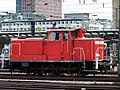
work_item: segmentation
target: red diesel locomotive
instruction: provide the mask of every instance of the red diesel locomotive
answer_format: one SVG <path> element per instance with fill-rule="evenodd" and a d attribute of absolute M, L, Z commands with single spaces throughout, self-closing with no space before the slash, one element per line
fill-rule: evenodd
<path fill-rule="evenodd" d="M 59 75 L 62 73 L 66 73 L 72 75 L 77 75 L 77 76 L 81 75 L 84 71 L 93 70 L 99 69 L 99 62 L 102 62 L 104 57 L 104 39 L 102 38 L 85 38 L 84 36 L 85 30 L 81 28 L 77 29 L 60 29 L 54 28 L 52 29 L 48 29 L 47 34 L 47 38 L 27 38 L 21 39 L 11 40 L 10 47 L 10 62 L 11 70 L 17 69 L 21 72 L 25 72 L 31 74 L 36 74 L 49 76 L 54 74 L 55 75 Z"/>

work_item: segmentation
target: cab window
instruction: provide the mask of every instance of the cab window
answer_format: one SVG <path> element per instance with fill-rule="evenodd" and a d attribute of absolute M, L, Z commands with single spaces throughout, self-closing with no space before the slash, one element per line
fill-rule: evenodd
<path fill-rule="evenodd" d="M 72 33 L 72 37 L 73 39 L 77 37 L 77 35 L 75 31 L 73 32 Z"/>
<path fill-rule="evenodd" d="M 63 33 L 63 40 L 68 40 L 68 33 L 66 32 L 67 33 Z"/>
<path fill-rule="evenodd" d="M 58 32 L 51 32 L 50 35 L 50 40 L 60 40 L 60 33 Z"/>

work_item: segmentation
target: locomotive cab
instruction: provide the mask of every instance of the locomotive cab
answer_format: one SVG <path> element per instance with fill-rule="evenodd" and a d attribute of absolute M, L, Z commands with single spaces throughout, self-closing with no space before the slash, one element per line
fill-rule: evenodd
<path fill-rule="evenodd" d="M 48 60 L 68 60 L 66 61 L 71 60 L 73 60 L 73 49 L 74 39 L 79 38 L 84 38 L 84 34 L 85 30 L 81 28 L 82 29 L 75 29 L 77 30 L 73 29 L 48 29 L 48 40 L 47 44 L 48 48 L 47 48 L 49 52 L 48 53 Z"/>
<path fill-rule="evenodd" d="M 51 40 L 58 40 L 62 39 L 67 40 L 69 35 L 70 40 L 71 39 L 80 38 L 84 38 L 84 33 L 87 31 L 84 29 L 80 28 L 78 29 L 48 29 L 48 39 Z M 62 34 L 63 34 L 63 35 L 62 36 Z"/>

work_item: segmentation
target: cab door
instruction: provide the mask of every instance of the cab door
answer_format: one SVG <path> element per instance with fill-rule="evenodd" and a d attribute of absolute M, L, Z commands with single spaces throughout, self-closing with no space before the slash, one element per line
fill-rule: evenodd
<path fill-rule="evenodd" d="M 47 42 L 47 50 L 48 60 L 61 60 L 61 33 L 59 32 L 51 32 L 50 35 L 50 37 L 48 41 Z"/>
<path fill-rule="evenodd" d="M 61 59 L 65 60 L 69 60 L 69 45 L 68 36 L 68 32 L 63 32 L 62 36 L 63 35 L 62 47 L 61 45 L 62 49 L 61 47 L 61 55 L 62 53 Z"/>

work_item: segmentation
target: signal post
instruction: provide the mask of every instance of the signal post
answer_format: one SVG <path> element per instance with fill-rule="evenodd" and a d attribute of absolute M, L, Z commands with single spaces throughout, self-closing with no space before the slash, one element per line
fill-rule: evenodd
<path fill-rule="evenodd" d="M 119 38 L 118 51 L 118 81 L 120 81 L 120 0 L 119 2 Z"/>

